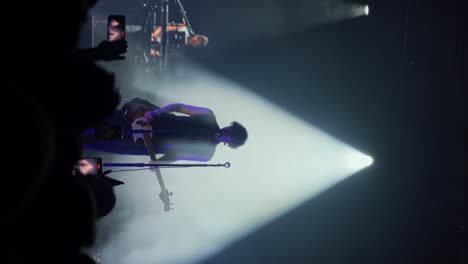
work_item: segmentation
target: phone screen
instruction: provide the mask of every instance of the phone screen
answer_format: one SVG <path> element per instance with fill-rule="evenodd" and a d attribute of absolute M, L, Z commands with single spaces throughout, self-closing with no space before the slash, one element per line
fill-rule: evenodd
<path fill-rule="evenodd" d="M 108 15 L 107 34 L 107 40 L 111 42 L 121 40 L 125 40 L 126 31 L 125 30 L 126 27 L 125 16 L 121 15 L 110 15 L 109 17 Z"/>
<path fill-rule="evenodd" d="M 73 175 L 81 175 L 85 176 L 92 175 L 101 175 L 102 173 L 102 159 L 100 158 L 91 158 L 85 157 L 87 158 L 82 158 L 77 161 L 74 167 L 73 171 Z"/>

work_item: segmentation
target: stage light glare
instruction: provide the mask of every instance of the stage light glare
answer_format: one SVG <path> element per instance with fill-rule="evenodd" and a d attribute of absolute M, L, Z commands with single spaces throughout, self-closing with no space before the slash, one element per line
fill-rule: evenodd
<path fill-rule="evenodd" d="M 374 161 L 372 157 L 370 156 L 364 156 L 363 159 L 363 166 L 366 167 L 370 166 L 372 165 Z"/>
<path fill-rule="evenodd" d="M 367 4 L 364 8 L 364 12 L 366 16 L 368 16 L 370 11 L 369 7 Z"/>
<path fill-rule="evenodd" d="M 372 165 L 374 161 L 372 157 L 359 152 L 352 152 L 348 154 L 347 160 L 346 164 L 347 163 L 349 167 L 355 170 L 362 169 L 368 167 Z"/>

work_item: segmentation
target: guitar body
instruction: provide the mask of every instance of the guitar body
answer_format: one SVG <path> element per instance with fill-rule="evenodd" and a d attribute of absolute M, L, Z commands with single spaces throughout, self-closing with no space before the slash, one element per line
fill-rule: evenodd
<path fill-rule="evenodd" d="M 124 104 L 121 110 L 125 121 L 131 126 L 133 130 L 147 130 L 151 131 L 153 129 L 151 125 L 147 121 L 144 117 L 144 113 L 155 110 L 161 108 L 152 104 L 148 101 L 138 98 L 134 98 Z M 135 143 L 139 139 L 144 139 L 143 134 L 133 134 L 133 139 Z M 152 139 L 152 133 L 148 133 Z"/>
<path fill-rule="evenodd" d="M 131 124 L 132 130 L 141 130 L 152 131 L 152 126 L 147 121 L 144 117 L 139 117 L 135 119 L 134 120 Z M 135 133 L 134 132 L 133 137 L 134 142 L 136 142 L 140 139 L 144 140 L 144 134 L 140 133 Z M 152 132 L 148 132 L 148 133 L 151 139 L 153 136 Z"/>

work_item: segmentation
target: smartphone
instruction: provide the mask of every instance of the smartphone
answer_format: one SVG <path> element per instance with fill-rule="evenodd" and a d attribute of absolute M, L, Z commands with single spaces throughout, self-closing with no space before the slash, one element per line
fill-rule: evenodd
<path fill-rule="evenodd" d="M 126 20 L 124 15 L 109 15 L 107 21 L 107 41 L 112 42 L 112 41 L 125 40 L 126 30 Z"/>
<path fill-rule="evenodd" d="M 93 157 L 81 157 L 76 163 L 73 169 L 72 175 L 77 175 L 88 176 L 93 175 L 102 175 L 102 160 L 101 158 Z"/>

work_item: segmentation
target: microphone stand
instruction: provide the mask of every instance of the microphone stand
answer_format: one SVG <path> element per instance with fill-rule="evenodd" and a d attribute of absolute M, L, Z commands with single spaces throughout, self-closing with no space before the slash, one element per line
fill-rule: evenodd
<path fill-rule="evenodd" d="M 159 14 L 160 9 L 158 4 L 156 4 L 156 0 L 142 0 L 141 5 L 141 19 L 140 23 L 142 24 L 142 32 L 140 41 L 141 49 L 143 49 L 143 54 L 141 58 L 139 58 L 140 62 L 144 63 L 147 67 L 147 72 L 150 67 L 154 66 L 156 61 L 151 54 L 147 54 L 153 47 L 153 43 L 149 41 L 153 32 L 157 28 L 158 24 Z"/>
<path fill-rule="evenodd" d="M 198 167 L 219 167 L 230 168 L 231 164 L 228 162 L 223 163 L 225 164 L 162 164 L 164 163 L 159 164 L 153 163 L 155 164 L 149 163 L 103 163 L 102 166 L 105 167 L 151 167 L 172 168 L 177 168 Z"/>
<path fill-rule="evenodd" d="M 166 69 L 168 61 L 168 49 L 169 41 L 168 32 L 167 28 L 169 23 L 169 0 L 161 0 L 161 24 L 162 30 L 161 63 L 161 67 L 164 71 Z M 190 36 L 194 36 L 195 33 L 189 22 L 186 12 L 180 0 L 173 0 L 178 7 L 180 12 L 182 16 L 183 23 L 186 25 L 188 32 Z"/>
<path fill-rule="evenodd" d="M 169 21 L 169 4 L 172 3 L 177 6 L 179 12 L 182 16 L 182 21 L 186 26 L 189 36 L 192 36 L 196 34 L 193 29 L 190 23 L 185 10 L 180 0 L 160 0 L 160 5 L 158 6 L 155 2 L 159 0 L 142 0 L 142 6 L 144 10 L 144 17 L 141 22 L 143 25 L 143 36 L 142 43 L 145 43 L 150 34 L 157 28 L 155 27 L 161 26 L 161 41 L 160 52 L 159 67 L 162 73 L 168 66 L 168 57 L 169 35 L 168 29 Z M 145 55 L 142 60 L 147 64 L 151 64 L 150 58 Z M 161 18 L 157 18 L 157 14 L 159 11 Z M 158 19 L 161 25 L 158 25 L 157 21 Z M 150 9 L 147 11 L 145 10 Z"/>
<path fill-rule="evenodd" d="M 102 167 L 150 167 L 157 168 L 161 167 L 166 168 L 171 168 L 202 167 L 219 167 L 230 168 L 231 165 L 228 161 L 223 164 L 166 164 L 160 163 L 162 164 L 142 163 L 102 163 Z M 173 209 L 171 206 L 172 204 L 169 197 L 173 195 L 172 192 L 169 192 L 164 188 L 166 192 L 161 192 L 159 195 L 164 205 L 164 210 L 167 212 Z M 123 182 L 107 177 L 104 175 L 111 173 L 112 169 L 103 173 L 103 175 L 108 182 L 114 186 L 124 184 Z"/>
<path fill-rule="evenodd" d="M 168 53 L 167 55 L 168 49 L 168 41 L 169 43 L 168 32 L 167 27 L 169 23 L 169 0 L 161 0 L 161 23 L 162 31 L 161 62 L 161 70 L 165 70 L 167 66 Z"/>
<path fill-rule="evenodd" d="M 191 36 L 195 35 L 196 34 L 191 26 L 187 16 L 186 13 L 187 13 L 184 8 L 180 0 L 174 0 L 178 6 L 179 7 L 179 11 L 182 15 L 183 23 L 185 24 L 190 35 Z"/>

